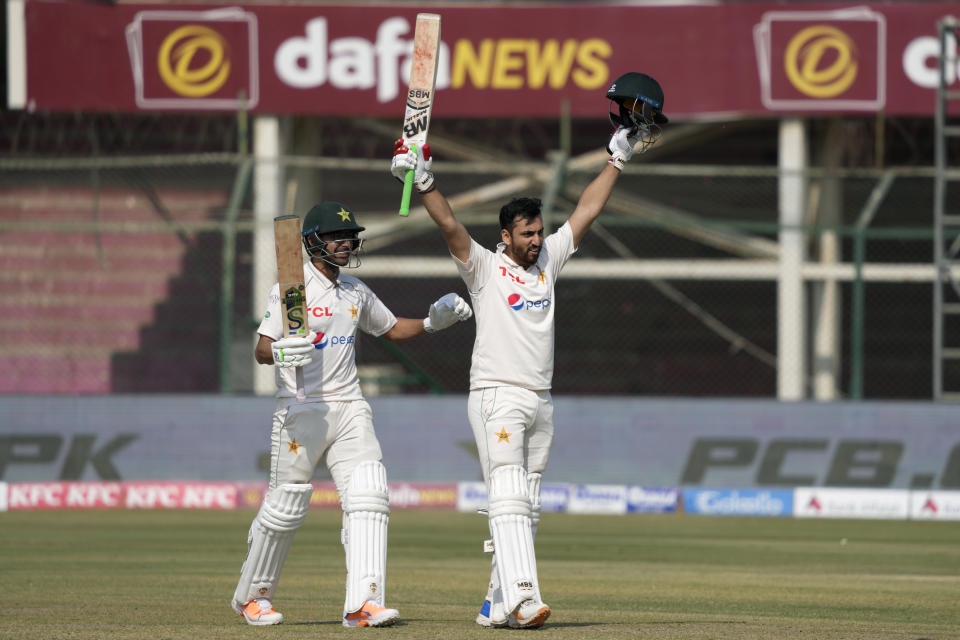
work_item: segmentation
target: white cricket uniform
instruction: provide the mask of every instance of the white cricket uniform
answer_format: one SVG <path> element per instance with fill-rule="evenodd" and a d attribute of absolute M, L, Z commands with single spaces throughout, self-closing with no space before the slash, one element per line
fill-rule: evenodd
<path fill-rule="evenodd" d="M 530 472 L 542 472 L 546 465 L 553 436 L 553 406 L 550 394 L 554 362 L 555 280 L 575 249 L 572 228 L 566 223 L 545 239 L 536 263 L 525 270 L 504 254 L 505 245 L 499 245 L 496 252 L 489 251 L 472 239 L 469 258 L 466 264 L 453 257 L 470 294 L 477 328 L 471 367 L 468 415 L 477 442 L 485 480 L 493 468 L 509 464 L 520 464 Z"/>
<path fill-rule="evenodd" d="M 341 275 L 333 283 L 308 261 L 304 266 L 306 303 L 310 329 L 317 334 L 312 362 L 302 367 L 306 397 L 306 403 L 297 404 L 295 370 L 275 367 L 278 388 L 276 409 L 272 424 L 270 486 L 310 482 L 316 465 L 323 461 L 333 477 L 342 500 L 351 474 L 356 465 L 365 460 L 381 460 L 382 453 L 374 431 L 371 407 L 362 397 L 356 365 L 356 334 L 358 329 L 373 336 L 385 334 L 398 320 L 365 283 L 353 276 Z M 283 338 L 283 322 L 279 286 L 275 284 L 270 291 L 267 310 L 257 332 L 275 340 Z"/>

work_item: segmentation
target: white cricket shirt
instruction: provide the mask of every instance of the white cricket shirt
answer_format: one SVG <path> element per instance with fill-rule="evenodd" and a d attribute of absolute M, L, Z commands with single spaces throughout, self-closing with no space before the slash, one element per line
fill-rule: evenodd
<path fill-rule="evenodd" d="M 470 390 L 494 386 L 516 386 L 536 391 L 550 390 L 554 364 L 554 335 L 555 281 L 561 269 L 576 250 L 571 227 L 566 222 L 559 230 L 545 238 L 536 264 L 525 270 L 504 254 L 505 245 L 500 244 L 494 253 L 471 239 L 470 257 L 465 264 L 453 256 L 461 276 L 470 292 L 476 323 L 476 337 L 473 352 L 470 379 Z"/>
<path fill-rule="evenodd" d="M 356 365 L 355 341 L 357 329 L 374 336 L 379 336 L 390 330 L 398 320 L 367 285 L 357 278 L 341 274 L 336 282 L 332 282 L 310 263 L 304 263 L 306 303 L 310 329 L 317 334 L 312 362 L 303 367 L 305 392 L 309 400 L 356 400 L 362 397 Z M 267 310 L 257 332 L 275 340 L 283 337 L 283 317 L 279 292 L 279 284 L 275 284 L 270 291 Z M 277 398 L 296 397 L 295 369 L 274 367 L 278 389 Z"/>

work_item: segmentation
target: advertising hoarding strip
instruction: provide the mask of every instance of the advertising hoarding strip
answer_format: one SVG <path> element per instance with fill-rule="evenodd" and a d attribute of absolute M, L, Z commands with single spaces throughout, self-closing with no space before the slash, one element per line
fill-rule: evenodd
<path fill-rule="evenodd" d="M 793 489 L 723 488 L 687 487 L 683 488 L 545 483 L 541 487 L 542 511 L 558 513 L 623 515 L 637 513 L 682 513 L 711 516 L 764 516 L 771 517 L 942 520 L 960 521 L 960 491 L 800 487 Z M 0 512 L 29 510 L 134 509 L 206 509 L 210 510 L 257 509 L 267 488 L 265 483 L 179 482 L 0 482 Z M 392 509 L 434 509 L 473 512 L 487 508 L 486 490 L 482 482 L 454 483 L 390 483 L 390 505 Z M 336 486 L 331 482 L 315 482 L 310 507 L 340 509 Z"/>
<path fill-rule="evenodd" d="M 442 96 L 434 118 L 558 117 L 563 99 L 568 99 L 573 117 L 596 117 L 603 92 L 622 71 L 622 60 L 644 60 L 642 71 L 659 79 L 666 95 L 665 107 L 675 121 L 686 119 L 885 111 L 889 116 L 934 114 L 939 46 L 936 27 L 946 5 L 934 2 L 866 2 L 853 8 L 784 10 L 783 2 L 730 2 L 696 5 L 565 5 L 550 7 L 551 20 L 544 20 L 541 8 L 525 6 L 431 6 L 445 23 L 439 49 L 436 88 Z M 11 108 L 71 111 L 159 112 L 244 109 L 252 113 L 390 117 L 401 111 L 410 74 L 416 9 L 382 5 L 252 5 L 228 8 L 203 4 L 175 10 L 163 4 L 60 2 L 8 2 L 26 15 L 7 19 L 25 32 L 19 40 L 25 55 L 8 55 Z M 952 87 L 960 80 L 955 62 L 946 72 Z M 644 38 L 635 38 L 635 24 L 644 24 Z M 670 56 L 650 56 L 648 51 L 670 51 Z"/>

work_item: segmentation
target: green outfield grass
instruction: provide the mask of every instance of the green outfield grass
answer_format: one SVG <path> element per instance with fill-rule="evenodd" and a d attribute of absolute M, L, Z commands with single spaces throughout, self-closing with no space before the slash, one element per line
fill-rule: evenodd
<path fill-rule="evenodd" d="M 23 640 L 322 638 L 369 634 L 395 638 L 479 638 L 526 633 L 562 638 L 741 639 L 928 639 L 960 638 L 960 523 L 853 521 L 697 517 L 680 515 L 606 516 L 544 515 L 537 543 L 542 591 L 554 612 L 545 628 L 534 631 L 489 630 L 474 625 L 489 571 L 489 558 L 480 552 L 487 525 L 481 516 L 448 512 L 395 511 L 391 518 L 387 599 L 402 614 L 402 624 L 388 629 L 343 629 L 339 621 L 343 597 L 344 561 L 339 539 L 340 514 L 330 510 L 311 511 L 293 546 L 274 604 L 287 618 L 281 627 L 250 628 L 228 607 L 245 549 L 246 531 L 254 512 L 150 511 L 13 512 L 0 515 L 0 572 L 6 603 L 0 638 Z"/>

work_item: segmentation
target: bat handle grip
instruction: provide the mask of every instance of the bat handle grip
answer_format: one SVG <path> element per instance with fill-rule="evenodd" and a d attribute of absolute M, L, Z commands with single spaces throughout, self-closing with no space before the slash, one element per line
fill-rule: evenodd
<path fill-rule="evenodd" d="M 413 184 L 415 174 L 415 170 L 408 170 L 405 175 L 401 203 L 399 211 L 399 215 L 408 217 L 410 208 L 410 202 L 412 194 Z M 411 144 L 410 149 L 416 153 L 418 150 L 416 144 Z"/>
<path fill-rule="evenodd" d="M 297 402 L 301 404 L 305 402 L 306 398 L 304 383 L 304 376 L 302 367 L 297 367 L 295 370 L 297 393 L 296 398 Z"/>

